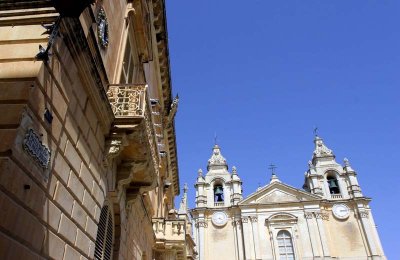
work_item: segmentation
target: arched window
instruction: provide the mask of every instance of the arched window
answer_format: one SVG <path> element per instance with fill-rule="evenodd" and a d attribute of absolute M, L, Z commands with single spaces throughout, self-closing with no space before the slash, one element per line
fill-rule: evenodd
<path fill-rule="evenodd" d="M 94 259 L 99 260 L 112 260 L 113 242 L 113 227 L 114 229 L 113 217 L 108 205 L 104 205 L 101 211 L 98 225 L 98 229 L 96 238 L 94 255 Z"/>
<path fill-rule="evenodd" d="M 214 202 L 224 202 L 224 196 L 223 185 L 221 184 L 215 184 L 214 187 Z"/>
<path fill-rule="evenodd" d="M 330 194 L 340 194 L 340 189 L 338 183 L 338 182 L 335 176 L 327 176 L 327 180 L 330 192 Z"/>
<path fill-rule="evenodd" d="M 279 259 L 282 260 L 294 260 L 295 258 L 293 247 L 292 239 L 290 234 L 289 232 L 285 230 L 278 231 L 277 238 L 279 253 Z"/>

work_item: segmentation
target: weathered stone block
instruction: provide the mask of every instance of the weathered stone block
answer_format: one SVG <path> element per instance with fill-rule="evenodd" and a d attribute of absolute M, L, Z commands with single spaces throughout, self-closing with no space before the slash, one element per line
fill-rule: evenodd
<path fill-rule="evenodd" d="M 74 200 L 70 193 L 68 191 L 61 182 L 58 182 L 56 189 L 55 196 L 54 194 L 54 199 L 64 210 L 70 214 L 71 214 Z"/>
<path fill-rule="evenodd" d="M 0 117 L 0 125 L 7 126 L 13 126 L 17 127 L 20 123 L 22 115 L 23 112 L 26 106 L 25 104 L 0 104 L 0 112 L 1 110 Z"/>
<path fill-rule="evenodd" d="M 9 150 L 11 150 L 12 147 L 17 134 L 17 130 L 15 129 L 0 129 L 0 141 L 1 139 L 0 146 L 0 152 L 5 152 Z"/>
<path fill-rule="evenodd" d="M 64 252 L 65 248 L 65 243 L 62 239 L 52 232 L 48 231 L 46 235 L 46 238 L 44 244 L 44 253 L 47 254 L 50 258 L 57 259 L 63 259 Z"/>
<path fill-rule="evenodd" d="M 87 214 L 83 208 L 81 207 L 77 201 L 75 201 L 74 204 L 73 208 L 72 217 L 80 226 L 83 230 L 85 227 L 87 218 Z"/>
<path fill-rule="evenodd" d="M 58 233 L 60 234 L 68 240 L 73 243 L 75 242 L 77 231 L 77 227 L 68 217 L 63 214 L 61 216 L 60 226 L 59 224 Z"/>
<path fill-rule="evenodd" d="M 80 253 L 70 246 L 68 245 L 66 245 L 64 257 L 64 258 L 62 259 L 67 260 L 79 259 L 81 255 Z"/>
<path fill-rule="evenodd" d="M 80 174 L 79 176 L 87 188 L 88 190 L 92 190 L 91 189 L 93 185 L 93 181 L 94 181 L 93 177 L 91 173 L 85 164 L 82 162 L 81 167 Z"/>
<path fill-rule="evenodd" d="M 91 241 L 88 236 L 87 236 L 80 230 L 78 230 L 77 234 L 76 241 L 75 245 L 80 249 L 87 255 L 89 255 L 90 251 Z"/>
<path fill-rule="evenodd" d="M 84 138 L 81 136 L 78 141 L 76 146 L 77 150 L 80 154 L 85 162 L 88 164 L 89 164 L 90 160 L 91 152 L 92 154 L 91 150 L 87 144 Z"/>
<path fill-rule="evenodd" d="M 52 201 L 49 201 L 48 204 L 48 220 L 47 220 L 49 225 L 56 230 L 58 230 L 60 222 L 62 212 L 61 211 Z"/>
<path fill-rule="evenodd" d="M 67 141 L 65 153 L 66 159 L 68 160 L 75 172 L 79 172 L 82 160 L 76 150 L 74 146 L 71 142 Z"/>
<path fill-rule="evenodd" d="M 54 170 L 56 175 L 66 184 L 68 183 L 68 181 L 70 173 L 71 168 L 69 166 L 62 155 L 59 153 L 57 153 L 54 160 Z"/>
<path fill-rule="evenodd" d="M 87 219 L 85 231 L 88 233 L 92 240 L 94 240 L 96 239 L 98 226 L 97 225 L 90 216 L 87 216 Z"/>
<path fill-rule="evenodd" d="M 95 208 L 96 204 L 92 197 L 91 196 L 89 191 L 85 190 L 84 193 L 83 205 L 92 217 L 95 213 Z"/>
<path fill-rule="evenodd" d="M 84 187 L 80 180 L 75 174 L 73 171 L 71 171 L 68 183 L 68 188 L 71 189 L 75 196 L 81 201 L 83 198 Z"/>

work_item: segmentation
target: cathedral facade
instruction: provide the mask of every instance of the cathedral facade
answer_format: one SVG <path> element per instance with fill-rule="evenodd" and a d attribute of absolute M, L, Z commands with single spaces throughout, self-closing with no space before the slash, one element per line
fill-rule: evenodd
<path fill-rule="evenodd" d="M 315 147 L 308 169 L 305 173 L 305 181 L 302 190 L 281 182 L 273 171 L 269 185 L 261 187 L 246 198 L 242 198 L 242 183 L 235 166 L 230 171 L 218 145 L 214 146 L 212 155 L 208 162 L 206 175 L 199 169 L 196 184 L 196 207 L 191 210 L 194 224 L 194 235 L 200 260 L 224 259 L 228 260 L 307 259 L 346 259 L 351 260 L 386 259 L 380 241 L 369 204 L 371 199 L 363 195 L 357 180 L 357 175 L 350 165 L 348 160 L 344 158 L 344 165 L 338 164 L 332 151 L 326 146 L 321 138 L 316 136 L 314 141 Z"/>

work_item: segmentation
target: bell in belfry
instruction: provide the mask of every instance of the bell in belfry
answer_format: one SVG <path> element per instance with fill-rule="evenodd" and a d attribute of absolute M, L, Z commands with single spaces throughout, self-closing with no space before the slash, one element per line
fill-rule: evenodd
<path fill-rule="evenodd" d="M 224 201 L 223 198 L 223 187 L 221 186 L 216 186 L 214 192 L 216 198 L 215 199 L 216 202 L 220 202 Z"/>
<path fill-rule="evenodd" d="M 336 180 L 334 179 L 330 179 L 329 181 L 328 179 L 329 187 L 332 188 L 338 188 L 337 183 L 336 185 Z"/>

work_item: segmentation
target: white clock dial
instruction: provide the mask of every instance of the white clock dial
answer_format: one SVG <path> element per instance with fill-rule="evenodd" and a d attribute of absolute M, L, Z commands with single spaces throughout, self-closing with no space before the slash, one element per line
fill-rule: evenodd
<path fill-rule="evenodd" d="M 226 218 L 228 218 L 226 214 L 227 213 L 225 213 L 221 211 L 217 212 L 215 212 L 212 216 L 212 221 L 214 225 L 218 226 L 222 226 L 226 224 L 228 219 Z"/>
<path fill-rule="evenodd" d="M 350 213 L 350 209 L 344 204 L 335 204 L 332 209 L 333 214 L 336 218 L 341 219 L 347 219 L 349 217 Z"/>

